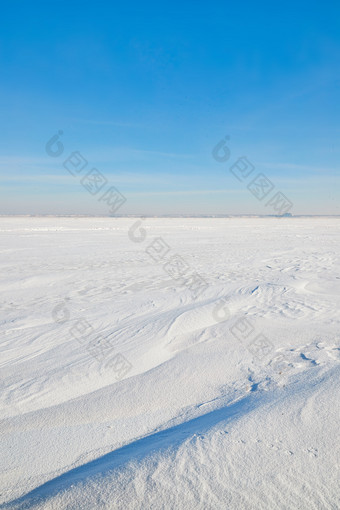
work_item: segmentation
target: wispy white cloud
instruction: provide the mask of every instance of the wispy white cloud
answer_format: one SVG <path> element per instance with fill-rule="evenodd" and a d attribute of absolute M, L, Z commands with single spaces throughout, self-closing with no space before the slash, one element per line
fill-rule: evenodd
<path fill-rule="evenodd" d="M 50 157 L 46 156 L 47 157 L 25 156 L 14 156 L 8 155 L 10 156 L 4 156 L 0 157 L 0 165 L 5 166 L 12 165 L 10 166 L 21 165 L 28 165 L 26 166 L 33 165 L 37 166 L 40 165 L 51 165 L 52 161 Z"/>
<path fill-rule="evenodd" d="M 304 165 L 293 163 L 277 163 L 259 162 L 258 165 L 259 166 L 270 169 L 284 171 L 286 170 L 291 171 L 308 172 L 312 172 L 323 175 L 327 174 L 332 174 L 340 171 L 340 166 L 338 169 L 334 168 L 321 167 L 319 166 Z"/>
<path fill-rule="evenodd" d="M 72 118 L 70 120 L 84 124 L 100 125 L 105 126 L 110 126 L 128 128 L 144 128 L 147 127 L 143 124 L 132 122 L 121 121 L 113 120 L 106 120 L 90 119 L 86 119 Z"/>
<path fill-rule="evenodd" d="M 153 187 L 158 185 L 166 187 L 170 184 L 173 186 L 183 185 L 190 187 L 193 183 L 202 185 L 206 185 L 207 180 L 205 176 L 178 175 L 174 185 L 174 175 L 170 173 L 136 173 L 130 172 L 108 173 L 102 170 L 102 174 L 106 177 L 110 184 L 129 185 L 129 184 L 146 185 Z M 40 174 L 15 174 L 7 173 L 0 176 L 0 182 L 7 182 L 20 183 L 31 182 L 64 184 L 77 183 L 83 176 L 86 172 L 77 176 L 73 176 L 67 172 L 68 171 L 61 166 L 61 174 L 55 174 L 48 173 Z"/>
<path fill-rule="evenodd" d="M 67 174 L 65 175 L 38 174 L 36 175 L 8 175 L 0 176 L 0 182 L 7 182 L 20 183 L 22 184 L 26 182 L 43 183 L 47 183 L 54 184 L 52 183 L 65 184 L 70 184 L 71 176 Z"/>
<path fill-rule="evenodd" d="M 230 194 L 249 193 L 249 191 L 245 189 L 208 189 L 204 190 L 185 190 L 165 191 L 139 192 L 135 192 L 129 193 L 129 196 L 156 196 L 160 195 L 164 196 L 171 195 L 200 195 L 219 194 L 232 193 Z"/>
<path fill-rule="evenodd" d="M 135 149 L 131 149 L 131 152 L 137 154 L 143 154 L 152 156 L 156 156 L 172 158 L 186 159 L 190 159 L 198 156 L 197 154 L 193 154 L 173 153 L 164 152 L 149 150 Z"/>

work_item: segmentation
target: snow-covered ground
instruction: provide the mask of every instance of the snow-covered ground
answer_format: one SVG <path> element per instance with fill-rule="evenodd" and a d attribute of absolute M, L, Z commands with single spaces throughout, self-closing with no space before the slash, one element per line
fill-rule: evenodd
<path fill-rule="evenodd" d="M 212 510 L 339 509 L 340 327 L 340 220 L 335 218 L 230 218 L 226 219 L 42 218 L 4 218 L 0 218 L 1 386 L 1 508 L 72 509 L 197 509 Z"/>

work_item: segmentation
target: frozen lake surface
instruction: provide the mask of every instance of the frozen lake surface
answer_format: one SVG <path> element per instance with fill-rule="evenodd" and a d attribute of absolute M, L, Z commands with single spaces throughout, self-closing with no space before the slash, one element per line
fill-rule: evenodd
<path fill-rule="evenodd" d="M 226 509 L 230 510 L 339 509 L 340 329 L 340 218 L 164 218 L 4 218 L 0 219 L 1 436 L 1 477 L 0 508 L 73 509 Z"/>

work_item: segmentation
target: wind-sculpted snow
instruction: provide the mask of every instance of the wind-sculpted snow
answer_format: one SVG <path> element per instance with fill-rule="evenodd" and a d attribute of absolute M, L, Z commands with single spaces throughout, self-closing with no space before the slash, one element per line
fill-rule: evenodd
<path fill-rule="evenodd" d="M 340 296 L 339 218 L 142 219 L 143 236 L 136 242 L 136 218 L 0 218 L 1 383 L 2 445 L 1 508 L 72 509 L 287 509 L 339 509 L 339 445 L 338 441 L 340 354 L 339 314 Z M 176 278 L 163 267 L 170 255 L 151 257 L 150 245 L 170 247 L 171 256 L 179 256 L 190 274 L 196 273 L 205 284 L 196 296 L 184 276 Z"/>

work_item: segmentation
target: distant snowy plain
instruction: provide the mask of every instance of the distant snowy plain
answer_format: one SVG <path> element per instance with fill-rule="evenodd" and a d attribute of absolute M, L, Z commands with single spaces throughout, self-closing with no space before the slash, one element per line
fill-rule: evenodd
<path fill-rule="evenodd" d="M 145 218 L 0 218 L 1 474 L 0 509 L 225 509 L 232 510 L 339 509 L 340 329 L 340 220 L 336 218 Z"/>

